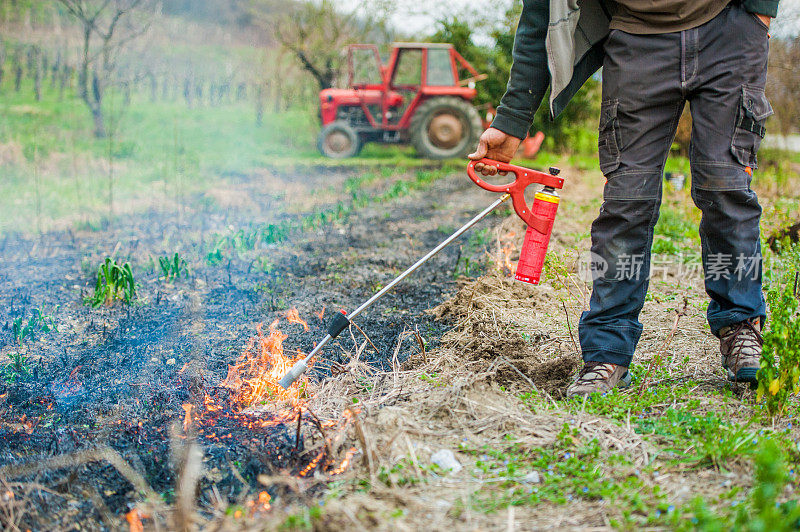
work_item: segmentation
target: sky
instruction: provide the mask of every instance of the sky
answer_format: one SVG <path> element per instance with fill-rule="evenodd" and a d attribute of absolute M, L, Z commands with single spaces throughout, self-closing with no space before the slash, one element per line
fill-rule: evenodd
<path fill-rule="evenodd" d="M 371 2 L 378 9 L 391 10 L 390 20 L 395 27 L 411 34 L 429 34 L 436 30 L 436 20 L 454 15 L 470 20 L 476 21 L 482 19 L 489 24 L 494 20 L 499 20 L 510 5 L 521 0 L 427 0 L 333 0 L 341 9 L 349 12 Z M 800 0 L 781 0 L 778 19 L 774 23 L 773 34 L 777 36 L 796 35 L 800 32 Z"/>
<path fill-rule="evenodd" d="M 453 16 L 472 21 L 483 19 L 488 27 L 492 22 L 502 20 L 504 12 L 513 4 L 515 0 L 415 0 L 332 0 L 343 10 L 349 12 L 361 6 L 371 4 L 377 9 L 384 9 L 391 12 L 389 19 L 393 26 L 402 32 L 412 34 L 430 34 L 436 30 L 436 21 Z"/>

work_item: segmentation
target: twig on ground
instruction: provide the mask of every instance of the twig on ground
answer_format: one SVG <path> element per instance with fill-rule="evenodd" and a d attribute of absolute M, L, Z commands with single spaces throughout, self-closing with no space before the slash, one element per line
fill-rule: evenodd
<path fill-rule="evenodd" d="M 380 354 L 380 352 L 376 346 L 374 344 L 369 337 L 355 322 L 351 322 L 351 325 L 357 329 L 366 339 L 375 351 L 376 353 Z"/>
<path fill-rule="evenodd" d="M 363 464 L 367 467 L 371 480 L 374 480 L 374 476 L 375 470 L 373 461 L 376 459 L 373 455 L 374 452 L 367 438 L 363 427 L 356 412 L 352 409 L 348 407 L 347 409 L 350 413 L 352 417 L 356 434 L 357 437 L 362 447 L 364 453 Z"/>
<path fill-rule="evenodd" d="M 415 328 L 413 332 L 418 343 L 420 349 L 420 353 L 421 353 L 426 364 L 428 362 L 427 357 L 427 355 L 423 339 L 418 330 L 418 329 Z"/>
<path fill-rule="evenodd" d="M 302 416 L 302 405 L 298 409 L 295 445 L 295 451 L 299 451 L 300 443 L 301 430 Z"/>
<path fill-rule="evenodd" d="M 565 314 L 570 337 L 572 341 L 573 347 L 576 352 L 580 352 L 572 332 L 569 314 L 567 310 L 565 302 L 562 299 L 561 303 Z"/>
<path fill-rule="evenodd" d="M 640 396 L 648 387 L 648 382 L 656 362 L 661 361 L 669 346 L 676 331 L 681 318 L 687 315 L 688 305 L 688 298 L 684 296 L 683 307 L 680 311 L 676 311 L 675 319 L 672 327 L 659 353 L 651 359 L 650 363 L 643 377 L 642 382 L 637 391 Z"/>
<path fill-rule="evenodd" d="M 323 438 L 328 456 L 330 457 L 333 455 L 329 439 L 319 418 L 311 409 L 306 406 L 306 410 L 312 417 L 316 426 L 320 432 Z"/>

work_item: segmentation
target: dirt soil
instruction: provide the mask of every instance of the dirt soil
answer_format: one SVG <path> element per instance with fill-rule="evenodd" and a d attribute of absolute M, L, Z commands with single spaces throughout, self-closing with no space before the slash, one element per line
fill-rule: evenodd
<path fill-rule="evenodd" d="M 217 237 L 284 220 L 293 220 L 348 199 L 343 182 L 358 175 L 354 170 L 304 167 L 286 171 L 265 170 L 252 176 L 226 176 L 216 188 L 178 204 L 118 218 L 94 228 L 47 233 L 40 236 L 6 235 L 0 245 L 0 355 L 24 354 L 28 374 L 0 385 L 0 466 L 7 475 L 23 465 L 83 450 L 109 446 L 137 468 L 155 491 L 168 494 L 176 484 L 171 460 L 169 426 L 184 415 L 183 404 L 209 394 L 217 398 L 228 367 L 241 355 L 260 323 L 267 325 L 295 306 L 311 328 L 307 334 L 300 325 L 281 321 L 280 328 L 289 335 L 283 347 L 308 352 L 322 336 L 331 313 L 356 306 L 495 198 L 473 187 L 463 175 L 453 175 L 438 181 L 432 190 L 360 209 L 344 223 L 292 235 L 288 241 L 227 253 L 224 260 L 212 266 L 205 258 Z M 35 515 L 22 523 L 41 530 L 77 522 L 107 528 L 131 508 L 136 499 L 129 480 L 103 462 L 44 471 L 17 480 L 34 480 L 49 491 L 37 492 Z M 398 336 L 404 331 L 417 331 L 430 347 L 448 326 L 423 313 L 454 289 L 454 266 L 462 248 L 452 245 L 357 320 L 375 348 L 364 351 L 362 360 L 379 369 L 388 369 Z M 213 485 L 232 502 L 243 490 L 258 487 L 258 476 L 303 470 L 314 455 L 301 452 L 292 427 L 280 425 L 250 439 L 238 432 L 228 442 L 203 437 L 206 470 L 215 473 L 201 483 L 201 492 Z M 82 303 L 94 286 L 97 267 L 107 255 L 132 264 L 138 286 L 137 303 L 94 309 Z M 14 318 L 28 318 L 35 308 L 52 315 L 58 330 L 39 334 L 17 346 L 12 329 Z M 346 363 L 354 345 L 346 335 L 329 347 L 311 371 L 314 381 L 330 374 L 330 365 Z M 189 262 L 191 277 L 167 282 L 161 277 L 156 258 L 177 252 Z M 373 194 L 414 175 L 399 172 L 367 189 Z"/>
<path fill-rule="evenodd" d="M 502 449 L 512 434 L 529 449 L 552 449 L 567 426 L 577 441 L 598 441 L 600 457 L 627 456 L 631 465 L 609 470 L 609 480 L 622 485 L 634 475 L 649 490 L 662 490 L 672 505 L 684 504 L 697 494 L 714 496 L 733 487 L 748 489 L 753 470 L 749 462 L 728 464 L 727 470 L 688 468 L 643 474 L 642 467 L 657 463 L 655 446 L 627 424 L 566 408 L 558 401 L 580 364 L 576 322 L 588 301 L 588 288 L 578 278 L 577 254 L 588 247 L 587 228 L 599 205 L 602 176 L 564 167 L 568 179 L 554 237 L 548 281 L 536 287 L 513 281 L 504 267 L 504 248 L 519 250 L 524 227 L 506 208 L 481 223 L 484 231 L 447 249 L 365 313 L 315 363 L 306 387 L 307 403 L 299 410 L 276 399 L 242 408 L 223 384 L 229 366 L 254 346 L 258 326 L 278 321 L 286 352 L 308 352 L 323 336 L 332 312 L 354 308 L 495 198 L 455 171 L 425 189 L 356 208 L 345 220 L 297 232 L 281 243 L 226 246 L 221 259 L 208 260 L 221 238 L 241 242 L 264 224 L 293 221 L 353 199 L 344 185 L 360 173 L 348 169 L 297 168 L 231 176 L 204 194 L 91 229 L 65 231 L 38 236 L 10 235 L 0 243 L 0 355 L 25 354 L 28 367 L 24 376 L 0 384 L 0 483 L 21 496 L 0 502 L 0 516 L 24 529 L 93 529 L 186 528 L 269 530 L 279 527 L 324 530 L 475 530 L 608 529 L 624 510 L 599 499 L 515 506 L 492 512 L 474 511 L 475 498 L 497 488 L 472 475 L 482 458 L 463 449 Z M 636 358 L 642 366 L 658 355 L 671 379 L 694 378 L 703 411 L 716 409 L 732 419 L 747 419 L 751 408 L 749 391 L 735 386 L 730 402 L 700 392 L 729 389 L 717 360 L 716 342 L 705 324 L 702 280 L 668 269 L 652 285 L 642 318 L 646 325 Z M 140 298 L 132 305 L 93 309 L 82 302 L 94 286 L 97 265 L 107 256 L 132 262 Z M 30 316 L 34 308 L 52 314 L 58 329 L 17 344 L 11 327 L 14 318 Z M 186 258 L 192 275 L 167 282 L 158 271 L 157 257 L 177 253 Z M 464 469 L 450 474 L 430 473 L 433 453 L 450 448 Z M 365 193 L 377 195 L 416 175 L 397 171 L 364 186 Z M 664 346 L 684 297 L 687 312 L 667 352 Z M 529 393 L 545 399 L 548 408 L 533 408 L 522 399 Z M 294 306 L 311 330 L 288 320 L 286 311 Z M 459 278 L 465 265 L 488 262 L 490 266 Z M 206 413 L 188 424 L 186 405 Z"/>

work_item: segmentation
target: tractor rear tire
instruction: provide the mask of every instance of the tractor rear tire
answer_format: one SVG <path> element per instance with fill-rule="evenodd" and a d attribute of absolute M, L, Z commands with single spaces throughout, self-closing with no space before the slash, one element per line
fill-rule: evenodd
<path fill-rule="evenodd" d="M 354 128 L 346 120 L 336 120 L 323 127 L 319 135 L 317 145 L 319 151 L 326 157 L 337 159 L 349 158 L 359 154 L 363 146 L 362 140 Z"/>
<path fill-rule="evenodd" d="M 482 131 L 482 124 L 480 116 L 471 103 L 459 97 L 436 97 L 425 101 L 412 116 L 410 124 L 410 139 L 420 156 L 432 159 L 463 158 L 475 148 L 479 137 Z"/>

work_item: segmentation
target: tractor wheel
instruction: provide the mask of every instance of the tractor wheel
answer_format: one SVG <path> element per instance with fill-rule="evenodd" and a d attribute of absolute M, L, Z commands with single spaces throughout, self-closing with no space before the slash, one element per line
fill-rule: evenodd
<path fill-rule="evenodd" d="M 337 120 L 323 127 L 319 135 L 317 145 L 319 151 L 327 157 L 336 159 L 352 157 L 358 155 L 363 145 L 362 141 L 358 134 L 348 122 L 343 120 Z"/>
<path fill-rule="evenodd" d="M 419 155 L 433 159 L 459 158 L 464 157 L 475 147 L 482 129 L 482 124 L 479 114 L 469 102 L 457 97 L 436 97 L 428 100 L 421 105 L 411 118 L 410 127 L 410 138 Z"/>

